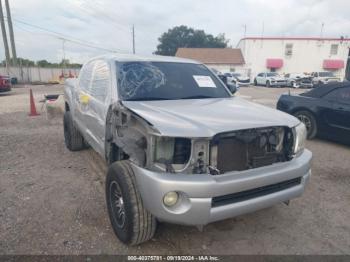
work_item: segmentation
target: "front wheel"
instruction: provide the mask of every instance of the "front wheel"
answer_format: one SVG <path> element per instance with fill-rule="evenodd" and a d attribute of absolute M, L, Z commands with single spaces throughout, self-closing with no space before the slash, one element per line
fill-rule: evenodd
<path fill-rule="evenodd" d="M 267 88 L 271 87 L 270 81 L 267 81 L 266 83 L 266 87 L 269 87 Z"/>
<path fill-rule="evenodd" d="M 114 232 L 120 241 L 128 245 L 136 245 L 149 240 L 152 238 L 156 230 L 156 220 L 154 216 L 145 209 L 139 192 L 137 188 L 135 176 L 128 160 L 124 160 L 113 163 L 109 168 L 106 180 L 106 199 L 109 216 Z"/>
<path fill-rule="evenodd" d="M 308 139 L 312 139 L 316 136 L 317 132 L 317 123 L 315 118 L 313 114 L 307 111 L 299 111 L 295 113 L 294 112 L 294 116 L 298 118 L 299 120 L 305 124 L 307 131 L 307 137 Z"/>
<path fill-rule="evenodd" d="M 71 151 L 78 151 L 84 149 L 86 146 L 85 142 L 83 137 L 77 128 L 74 124 L 70 111 L 66 111 L 64 114 L 63 122 L 64 128 L 64 134 L 65 144 L 67 148 Z"/>

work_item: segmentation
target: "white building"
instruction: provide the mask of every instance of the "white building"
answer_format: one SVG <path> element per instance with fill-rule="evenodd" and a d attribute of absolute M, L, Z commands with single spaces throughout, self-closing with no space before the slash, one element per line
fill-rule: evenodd
<path fill-rule="evenodd" d="M 244 66 L 245 62 L 241 50 L 237 48 L 178 48 L 175 56 L 183 58 L 191 59 L 199 61 L 211 68 L 213 68 L 221 72 L 241 72 L 244 70 Z"/>
<path fill-rule="evenodd" d="M 241 49 L 245 60 L 245 65 L 249 76 L 253 79 L 259 72 L 275 71 L 281 74 L 286 73 L 309 73 L 317 71 L 332 71 L 338 76 L 344 78 L 345 74 L 345 70 L 349 55 L 350 38 L 314 38 L 278 37 L 247 37 L 240 40 L 237 47 Z"/>

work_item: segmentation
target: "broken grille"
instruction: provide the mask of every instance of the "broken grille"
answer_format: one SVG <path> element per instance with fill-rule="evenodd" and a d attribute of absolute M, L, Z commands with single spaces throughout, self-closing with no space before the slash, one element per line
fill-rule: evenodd
<path fill-rule="evenodd" d="M 290 129 L 283 127 L 270 127 L 266 128 L 242 130 L 218 135 L 214 137 L 211 147 L 211 165 L 216 167 L 220 172 L 220 174 L 231 171 L 239 171 L 266 166 L 279 162 L 283 162 L 290 159 L 289 157 L 293 143 Z"/>

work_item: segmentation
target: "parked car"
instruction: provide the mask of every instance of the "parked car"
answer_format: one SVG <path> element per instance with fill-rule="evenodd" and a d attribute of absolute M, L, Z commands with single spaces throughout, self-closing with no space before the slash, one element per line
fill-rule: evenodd
<path fill-rule="evenodd" d="M 343 82 L 341 83 L 336 83 L 320 86 L 308 92 L 298 95 L 282 95 L 277 104 L 277 109 L 295 116 L 301 120 L 305 125 L 307 129 L 307 135 L 310 140 L 317 135 L 348 144 L 350 143 L 350 82 Z"/>
<path fill-rule="evenodd" d="M 218 75 L 217 75 L 219 79 L 223 82 L 230 91 L 233 94 L 239 90 L 239 86 L 235 85 L 237 84 L 232 83 L 232 82 L 226 74 L 219 73 Z"/>
<path fill-rule="evenodd" d="M 286 84 L 286 79 L 282 76 L 275 72 L 266 72 L 264 73 L 260 73 L 256 76 L 254 80 L 254 84 L 255 86 L 259 85 L 263 85 L 267 87 L 280 86 L 285 86 Z"/>
<path fill-rule="evenodd" d="M 284 76 L 286 80 L 286 86 L 292 87 L 295 88 L 311 88 L 313 87 L 313 83 L 312 79 L 313 77 L 306 75 L 302 73 L 288 73 L 284 75 Z"/>
<path fill-rule="evenodd" d="M 11 91 L 11 78 L 8 76 L 0 75 L 0 92 L 6 92 Z"/>
<path fill-rule="evenodd" d="M 227 72 L 229 73 L 224 73 L 224 74 L 228 79 L 229 82 L 233 84 L 237 87 L 245 86 L 249 86 L 250 84 L 250 78 L 239 73 L 231 72 Z"/>
<path fill-rule="evenodd" d="M 113 230 L 122 242 L 133 245 L 149 240 L 155 233 L 157 220 L 178 224 L 202 226 L 212 222 L 229 218 L 287 201 L 302 194 L 311 174 L 310 167 L 312 153 L 305 148 L 306 126 L 296 118 L 277 110 L 253 103 L 232 95 L 216 75 L 201 63 L 180 58 L 156 56 L 144 57 L 129 55 L 110 55 L 92 59 L 84 65 L 77 80 L 67 80 L 65 87 L 64 137 L 67 148 L 73 151 L 81 150 L 88 144 L 104 158 L 109 165 L 105 184 L 107 207 Z"/>
<path fill-rule="evenodd" d="M 315 85 L 319 84 L 318 85 L 326 84 L 334 82 L 340 82 L 342 81 L 341 78 L 335 76 L 333 72 L 327 71 L 323 71 L 325 72 L 314 72 L 310 75 L 313 77 L 313 84 Z"/>

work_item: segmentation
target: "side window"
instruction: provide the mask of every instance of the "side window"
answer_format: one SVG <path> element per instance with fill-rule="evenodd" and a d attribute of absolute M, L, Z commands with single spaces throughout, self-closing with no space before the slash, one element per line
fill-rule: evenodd
<path fill-rule="evenodd" d="M 80 74 L 79 83 L 80 88 L 86 91 L 88 91 L 89 90 L 92 76 L 94 65 L 91 61 L 90 63 L 87 63 L 83 68 Z"/>
<path fill-rule="evenodd" d="M 262 73 L 258 74 L 258 77 L 263 77 L 263 75 L 265 74 Z"/>
<path fill-rule="evenodd" d="M 96 61 L 95 64 L 93 76 L 91 86 L 89 92 L 92 96 L 101 101 L 105 100 L 110 83 L 110 75 L 109 68 L 107 63 L 103 61 Z"/>
<path fill-rule="evenodd" d="M 330 55 L 337 55 L 338 53 L 338 44 L 332 44 L 331 47 L 330 51 Z"/>
<path fill-rule="evenodd" d="M 348 104 L 350 105 L 350 88 L 348 87 L 346 88 L 340 88 L 336 89 L 329 93 L 325 95 L 325 98 L 329 100 L 343 103 Z"/>
<path fill-rule="evenodd" d="M 293 44 L 291 43 L 287 43 L 285 46 L 285 56 L 292 56 L 293 52 Z"/>

